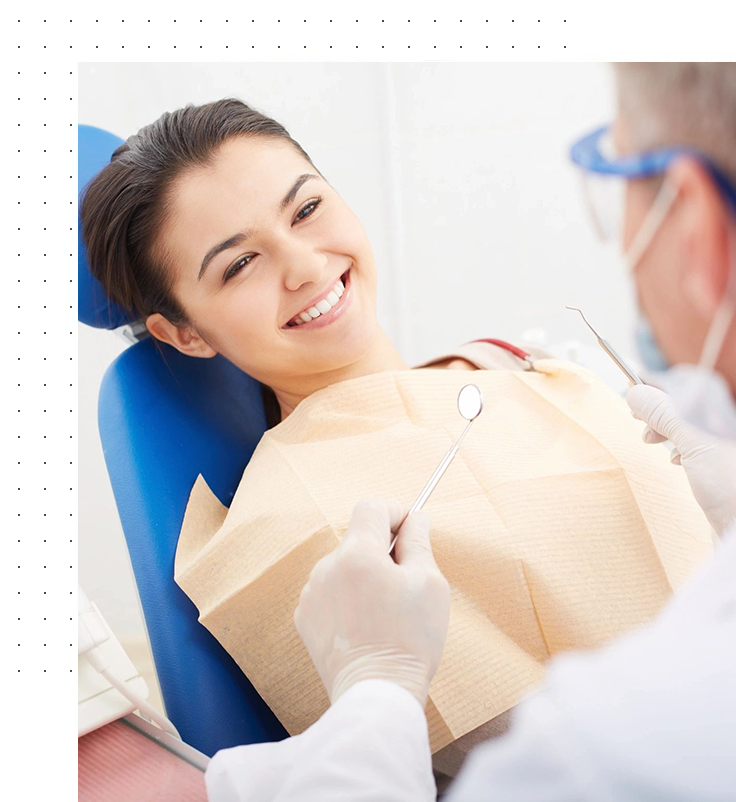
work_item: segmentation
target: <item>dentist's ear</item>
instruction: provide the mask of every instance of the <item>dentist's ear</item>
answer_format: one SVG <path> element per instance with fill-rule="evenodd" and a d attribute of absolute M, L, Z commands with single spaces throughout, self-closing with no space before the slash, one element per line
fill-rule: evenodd
<path fill-rule="evenodd" d="M 728 210 L 719 190 L 708 170 L 696 158 L 685 158 L 676 162 L 667 173 L 678 188 L 678 219 L 683 267 L 681 274 L 681 287 L 699 315 L 708 320 L 712 318 L 726 290 L 730 265 L 729 228 L 731 224 Z"/>
<path fill-rule="evenodd" d="M 211 358 L 218 354 L 196 332 L 190 325 L 180 326 L 173 324 L 158 312 L 148 316 L 146 320 L 146 326 L 150 334 L 157 339 L 172 346 L 185 355 L 202 358 Z"/>

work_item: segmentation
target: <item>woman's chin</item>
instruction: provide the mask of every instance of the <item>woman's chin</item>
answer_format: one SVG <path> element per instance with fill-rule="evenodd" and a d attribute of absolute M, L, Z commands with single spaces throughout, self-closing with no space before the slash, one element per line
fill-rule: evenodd
<path fill-rule="evenodd" d="M 374 351 L 381 331 L 375 320 L 367 325 L 363 322 L 359 325 L 348 325 L 341 327 L 340 335 L 333 338 L 327 338 L 304 353 L 304 366 L 309 366 L 308 370 L 316 374 L 342 370 L 362 362 Z"/>
<path fill-rule="evenodd" d="M 326 348 L 320 355 L 319 364 L 314 364 L 315 373 L 327 373 L 331 371 L 338 371 L 363 362 L 373 349 L 373 342 L 364 337 L 347 338 L 333 348 Z"/>

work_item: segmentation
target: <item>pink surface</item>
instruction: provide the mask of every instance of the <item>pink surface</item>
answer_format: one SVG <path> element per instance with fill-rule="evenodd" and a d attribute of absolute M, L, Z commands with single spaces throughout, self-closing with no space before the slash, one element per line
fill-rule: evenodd
<path fill-rule="evenodd" d="M 207 802 L 204 773 L 120 721 L 115 721 L 78 739 L 78 802 L 166 802 Z"/>

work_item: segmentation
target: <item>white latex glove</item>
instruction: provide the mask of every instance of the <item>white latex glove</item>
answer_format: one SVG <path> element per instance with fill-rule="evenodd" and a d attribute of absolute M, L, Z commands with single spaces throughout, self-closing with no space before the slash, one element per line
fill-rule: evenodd
<path fill-rule="evenodd" d="M 661 443 L 667 440 L 671 441 L 675 447 L 671 455 L 671 462 L 683 465 L 695 498 L 719 537 L 736 518 L 736 446 L 718 440 L 694 427 L 679 416 L 669 395 L 650 385 L 634 385 L 629 389 L 626 399 L 634 416 L 648 424 L 642 436 L 646 443 Z"/>
<path fill-rule="evenodd" d="M 377 679 L 392 681 L 412 693 L 423 707 L 426 703 L 429 684 L 439 664 L 448 627 L 450 599 L 449 585 L 438 569 L 431 550 L 428 517 L 421 511 L 409 517 L 401 528 L 395 549 L 396 563 L 388 553 L 392 528 L 398 524 L 404 512 L 398 503 L 368 500 L 357 503 L 347 533 L 338 547 L 315 566 L 303 591 L 294 616 L 295 623 L 333 703 L 349 688 L 362 680 Z"/>

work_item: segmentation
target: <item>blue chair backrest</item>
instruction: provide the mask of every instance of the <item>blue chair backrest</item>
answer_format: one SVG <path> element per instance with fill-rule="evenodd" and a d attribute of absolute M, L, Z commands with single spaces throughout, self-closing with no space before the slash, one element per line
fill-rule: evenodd
<path fill-rule="evenodd" d="M 166 711 L 185 741 L 210 756 L 219 749 L 236 745 L 282 739 L 287 733 L 232 659 L 198 620 L 197 609 L 172 579 L 176 544 L 189 494 L 197 475 L 201 473 L 220 501 L 228 507 L 251 455 L 267 426 L 259 384 L 221 357 L 197 360 L 147 338 L 128 348 L 107 370 L 100 391 L 98 417 L 104 453 L 136 580 Z M 124 310 L 108 302 L 98 282 L 89 273 L 80 233 L 79 266 L 79 320 L 92 325 L 112 329 L 130 320 Z M 80 192 L 106 163 L 122 140 L 91 126 L 79 126 L 79 176 Z"/>

